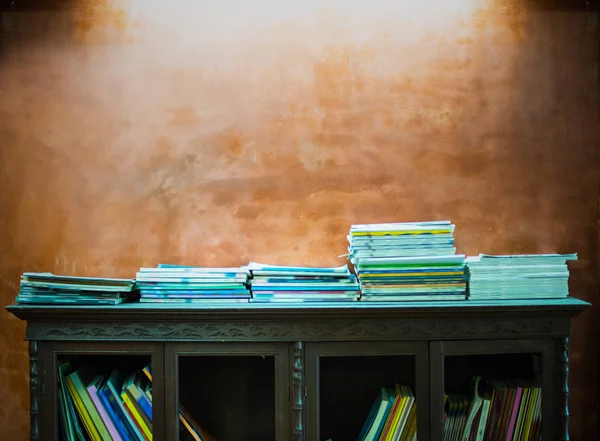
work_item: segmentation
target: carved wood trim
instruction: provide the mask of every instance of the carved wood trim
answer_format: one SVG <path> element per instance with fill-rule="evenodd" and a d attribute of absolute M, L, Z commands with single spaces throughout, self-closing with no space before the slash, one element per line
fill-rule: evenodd
<path fill-rule="evenodd" d="M 292 349 L 292 426 L 293 441 L 304 441 L 304 427 L 303 423 L 304 413 L 304 405 L 303 388 L 304 384 L 303 371 L 303 361 L 304 351 L 302 342 L 294 342 Z"/>
<path fill-rule="evenodd" d="M 38 364 L 39 360 L 38 353 L 38 342 L 34 340 L 29 342 L 30 380 L 30 441 L 39 440 L 39 401 L 40 381 L 39 374 L 41 370 Z"/>
<path fill-rule="evenodd" d="M 31 340 L 91 340 L 136 341 L 144 340 L 157 341 L 246 341 L 250 339 L 254 341 L 323 341 L 327 340 L 346 341 L 369 340 L 408 340 L 482 338 L 501 338 L 525 336 L 529 338 L 540 337 L 563 337 L 568 334 L 569 324 L 568 320 L 546 318 L 532 319 L 509 318 L 501 319 L 483 318 L 479 319 L 450 318 L 444 319 L 334 320 L 310 321 L 236 322 L 151 323 L 127 324 L 112 322 L 28 322 L 27 338 Z"/>

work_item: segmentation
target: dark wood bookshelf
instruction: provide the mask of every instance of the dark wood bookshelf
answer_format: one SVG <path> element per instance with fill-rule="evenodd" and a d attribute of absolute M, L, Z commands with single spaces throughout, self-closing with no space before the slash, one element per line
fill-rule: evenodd
<path fill-rule="evenodd" d="M 542 436 L 545 441 L 568 441 L 568 343 L 572 318 L 591 305 L 575 298 L 553 300 L 419 303 L 263 305 L 250 304 L 230 306 L 125 304 L 107 307 L 10 305 L 6 309 L 27 323 L 25 338 L 29 341 L 31 405 L 31 440 L 58 441 L 59 435 L 57 364 L 68 358 L 75 363 L 138 368 L 151 363 L 153 380 L 152 432 L 154 440 L 178 441 L 178 404 L 183 404 L 196 421 L 221 441 L 271 440 L 276 441 L 344 441 L 356 438 L 380 387 L 397 383 L 409 386 L 416 396 L 418 441 L 443 440 L 444 393 L 466 392 L 473 375 L 535 378 L 542 387 Z"/>

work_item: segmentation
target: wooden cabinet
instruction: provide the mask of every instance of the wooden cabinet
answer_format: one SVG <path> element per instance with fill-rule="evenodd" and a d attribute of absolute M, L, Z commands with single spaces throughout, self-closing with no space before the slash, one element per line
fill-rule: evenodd
<path fill-rule="evenodd" d="M 418 441 L 443 440 L 443 394 L 463 389 L 474 375 L 510 375 L 538 379 L 542 389 L 542 434 L 544 441 L 566 441 L 568 437 L 568 341 L 572 319 L 590 304 L 573 298 L 559 300 L 382 304 L 279 305 L 195 306 L 124 304 L 111 307 L 33 307 L 14 304 L 6 309 L 27 322 L 26 337 L 29 341 L 31 400 L 31 440 L 55 441 L 59 439 L 58 392 L 58 365 L 62 360 L 111 366 L 143 366 L 151 362 L 153 391 L 153 440 L 178 441 L 178 408 L 182 405 L 221 441 L 315 441 L 355 439 L 381 386 L 399 383 L 409 385 L 416 397 Z"/>

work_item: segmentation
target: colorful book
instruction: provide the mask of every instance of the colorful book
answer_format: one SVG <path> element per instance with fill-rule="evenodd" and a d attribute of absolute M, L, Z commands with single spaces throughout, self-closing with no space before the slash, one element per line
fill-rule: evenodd
<path fill-rule="evenodd" d="M 95 407 L 98 412 L 101 419 L 109 433 L 113 441 L 123 441 L 121 436 L 103 405 L 98 393 L 98 386 L 103 380 L 103 376 L 96 376 L 92 381 L 87 388 L 88 393 Z"/>
<path fill-rule="evenodd" d="M 85 367 L 76 370 L 67 376 L 67 381 L 71 383 L 81 403 L 85 409 L 85 413 L 91 420 L 95 429 L 91 431 L 102 441 L 112 441 L 111 436 L 106 426 L 93 402 L 90 397 L 87 388 L 95 376 L 90 368 Z"/>

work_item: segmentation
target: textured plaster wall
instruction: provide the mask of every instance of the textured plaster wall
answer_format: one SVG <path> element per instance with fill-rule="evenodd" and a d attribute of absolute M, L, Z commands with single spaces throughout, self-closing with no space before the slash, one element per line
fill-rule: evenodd
<path fill-rule="evenodd" d="M 249 260 L 282 264 L 339 265 L 346 250 L 346 233 L 352 223 L 450 219 L 457 224 L 456 239 L 460 253 L 578 252 L 581 259 L 572 266 L 572 291 L 580 298 L 594 302 L 594 308 L 575 319 L 571 344 L 571 440 L 596 439 L 598 247 L 598 97 L 595 23 L 581 14 L 531 12 L 518 7 L 477 9 L 484 1 L 438 2 L 428 8 L 401 1 L 223 1 L 219 2 L 132 0 L 123 10 L 90 0 L 76 9 L 60 13 L 3 14 L 0 62 L 0 306 L 13 302 L 21 272 L 28 271 L 131 277 L 140 266 L 168 262 L 218 266 L 246 264 Z M 23 324 L 2 310 L 0 316 L 0 434 L 14 441 L 28 438 L 28 367 Z"/>

